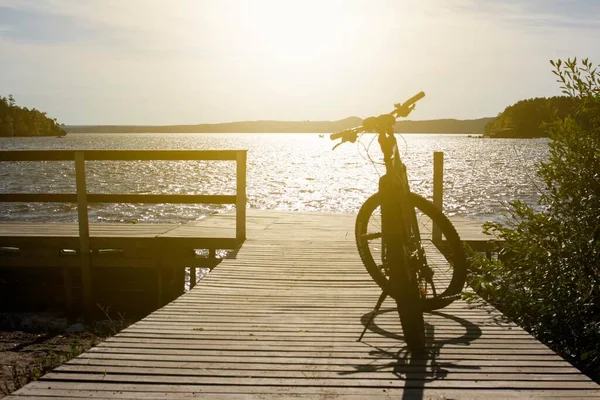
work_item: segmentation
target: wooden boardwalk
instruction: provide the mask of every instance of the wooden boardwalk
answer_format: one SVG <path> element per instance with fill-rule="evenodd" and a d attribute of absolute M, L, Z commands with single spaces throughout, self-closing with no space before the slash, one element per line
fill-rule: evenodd
<path fill-rule="evenodd" d="M 171 266 L 191 266 L 198 262 L 193 251 L 199 249 L 236 248 L 239 242 L 236 238 L 235 217 L 231 217 L 231 224 L 218 227 L 214 226 L 203 226 L 199 223 L 183 225 L 171 224 L 151 224 L 95 223 L 89 225 L 90 250 L 99 251 L 91 259 L 91 267 L 127 266 L 132 267 L 148 267 L 154 264 L 167 264 Z M 66 256 L 60 249 L 79 249 L 79 235 L 77 223 L 1 223 L 0 228 L 0 247 L 18 249 L 18 253 L 10 257 L 0 258 L 0 267 L 25 267 L 29 266 L 54 267 L 81 267 L 79 258 Z M 113 257 L 102 257 L 102 249 L 123 249 L 126 260 Z"/>
<path fill-rule="evenodd" d="M 105 399 L 126 398 L 161 399 L 198 397 L 239 399 L 246 398 L 416 398 L 439 399 L 531 397 L 575 398 L 600 398 L 598 386 L 516 325 L 505 321 L 497 310 L 483 303 L 474 308 L 459 300 L 440 312 L 426 314 L 429 355 L 412 359 L 406 351 L 393 301 L 387 300 L 361 343 L 356 341 L 380 293 L 363 268 L 354 245 L 353 216 L 320 214 L 249 211 L 247 219 L 248 239 L 235 257 L 222 262 L 191 291 L 101 344 L 13 394 L 9 399 L 36 398 L 84 398 Z M 211 230 L 229 223 L 231 216 L 218 216 L 202 222 Z"/>

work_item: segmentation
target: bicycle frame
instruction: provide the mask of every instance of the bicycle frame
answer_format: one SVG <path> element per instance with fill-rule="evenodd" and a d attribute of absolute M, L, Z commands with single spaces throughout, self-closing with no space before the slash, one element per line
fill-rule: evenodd
<path fill-rule="evenodd" d="M 342 139 L 333 149 L 346 142 L 354 143 L 362 132 L 377 132 L 387 172 L 379 179 L 379 191 L 368 198 L 360 208 L 356 219 L 355 236 L 359 255 L 370 276 L 383 290 L 371 316 L 358 340 L 362 339 L 376 312 L 388 295 L 395 300 L 406 343 L 411 351 L 422 352 L 426 345 L 423 312 L 443 308 L 457 299 L 466 279 L 467 261 L 461 240 L 453 225 L 443 213 L 428 200 L 410 191 L 406 167 L 400 157 L 394 133 L 396 118 L 407 117 L 414 108 L 416 102 L 425 96 L 422 91 L 403 103 L 395 104 L 395 109 L 390 113 L 364 119 L 361 126 L 330 134 L 331 140 Z M 446 270 L 442 270 L 443 279 L 452 274 L 448 285 L 443 285 L 439 297 L 433 280 L 434 271 L 428 263 L 420 235 L 417 211 L 426 218 L 422 222 L 430 221 L 441 228 L 451 251 L 445 252 L 444 257 L 448 263 Z M 370 241 L 380 241 L 373 249 L 381 251 L 381 264 L 376 261 L 371 250 Z M 368 228 L 373 216 L 380 222 L 374 232 Z M 381 209 L 380 219 L 376 215 L 376 209 Z M 429 294 L 429 284 L 432 290 Z"/>
<path fill-rule="evenodd" d="M 394 136 L 393 125 L 378 130 L 379 141 L 383 154 L 387 173 L 379 179 L 379 192 L 382 199 L 381 203 L 382 239 L 384 245 L 386 262 L 389 267 L 389 281 L 390 287 L 388 293 L 393 296 L 398 290 L 402 290 L 404 285 L 416 279 L 417 273 L 426 264 L 425 255 L 421 245 L 416 213 L 411 204 L 409 197 L 410 191 L 406 168 L 399 155 L 398 151 L 397 142 Z"/>

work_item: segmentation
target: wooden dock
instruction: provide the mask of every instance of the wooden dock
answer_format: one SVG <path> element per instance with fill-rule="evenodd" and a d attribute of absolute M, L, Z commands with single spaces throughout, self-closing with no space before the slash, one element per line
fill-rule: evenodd
<path fill-rule="evenodd" d="M 219 261 L 214 256 L 217 249 L 236 249 L 240 242 L 236 237 L 236 222 L 234 217 L 230 225 L 218 228 L 204 227 L 197 223 L 181 225 L 175 224 L 137 224 L 95 223 L 89 225 L 89 266 L 93 271 L 92 296 L 94 304 L 111 305 L 113 310 L 121 310 L 128 314 L 143 315 L 173 300 L 184 292 L 186 268 L 194 283 L 197 269 L 214 267 Z M 82 271 L 78 225 L 73 223 L 4 223 L 0 225 L 0 273 L 17 274 L 18 278 L 6 286 L 0 285 L 0 300 L 24 302 L 37 301 L 31 294 L 27 296 L 25 292 L 35 292 L 37 286 L 46 287 L 40 275 L 44 273 L 62 275 L 62 289 L 59 285 L 44 296 L 60 301 L 64 298 L 65 306 L 74 313 L 81 312 L 83 295 L 80 276 Z M 119 304 L 115 304 L 115 294 L 121 297 Z M 116 276 L 123 276 L 119 282 L 115 282 Z M 94 308 L 95 313 L 101 313 L 100 308 Z M 129 300 L 135 295 L 135 303 Z"/>
<path fill-rule="evenodd" d="M 356 341 L 381 292 L 364 270 L 355 248 L 353 233 L 354 216 L 325 214 L 249 211 L 246 219 L 247 239 L 237 254 L 221 263 L 192 290 L 101 344 L 14 393 L 8 399 L 92 398 L 96 399 L 249 398 L 394 398 L 458 399 L 471 398 L 600 398 L 599 386 L 516 325 L 505 321 L 501 313 L 483 302 L 475 307 L 459 300 L 445 309 L 425 315 L 429 353 L 419 358 L 407 354 L 397 313 L 391 300 L 385 302 L 362 342 Z M 231 225 L 232 215 L 210 217 L 202 223 L 207 230 Z"/>
<path fill-rule="evenodd" d="M 70 309 L 74 308 L 72 267 L 77 266 L 79 270 L 83 308 L 87 316 L 92 316 L 97 299 L 92 269 L 107 266 L 126 268 L 143 266 L 156 269 L 156 301 L 159 306 L 183 292 L 184 272 L 181 264 L 191 267 L 189 275 L 194 276 L 197 265 L 212 266 L 212 261 L 197 260 L 196 249 L 208 250 L 210 255 L 214 255 L 216 248 L 236 248 L 246 239 L 246 150 L 12 150 L 6 151 L 0 150 L 0 162 L 41 162 L 72 161 L 75 174 L 75 193 L 0 193 L 0 202 L 26 202 L 77 203 L 77 224 L 9 224 L 0 229 L 0 267 L 63 267 L 65 297 Z M 225 161 L 236 162 L 235 195 L 157 194 L 89 193 L 87 189 L 86 164 L 96 162 L 193 161 Z M 89 224 L 88 207 L 89 203 L 145 203 L 230 204 L 235 205 L 234 232 L 226 226 L 227 234 L 195 228 L 193 224 L 181 226 L 175 225 L 143 224 L 134 227 L 115 224 Z M 170 293 L 165 296 L 165 280 L 169 280 Z M 164 263 L 164 254 L 168 255 L 168 263 Z M 73 254 L 78 256 L 79 262 L 74 262 Z"/>

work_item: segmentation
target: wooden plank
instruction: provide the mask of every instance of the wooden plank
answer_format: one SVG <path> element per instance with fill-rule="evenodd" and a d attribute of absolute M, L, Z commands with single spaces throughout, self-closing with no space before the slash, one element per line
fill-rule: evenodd
<path fill-rule="evenodd" d="M 81 261 L 81 275 L 84 309 L 87 317 L 91 315 L 93 307 L 93 292 L 92 271 L 90 253 L 90 239 L 88 213 L 86 181 L 85 174 L 85 160 L 83 152 L 77 151 L 75 155 L 76 186 L 78 219 L 79 249 L 79 254 Z"/>
<path fill-rule="evenodd" d="M 199 160 L 210 161 L 226 161 L 235 160 L 239 152 L 245 152 L 245 150 L 86 150 L 86 159 L 94 161 L 141 161 L 152 160 L 175 161 Z"/>
<path fill-rule="evenodd" d="M 218 371 L 223 374 L 239 374 L 243 371 L 251 370 L 258 371 L 302 371 L 308 368 L 312 371 L 333 372 L 331 371 L 342 372 L 348 370 L 348 364 L 343 362 L 338 364 L 332 363 L 317 365 L 298 363 L 275 364 L 271 363 L 234 363 L 222 361 L 222 362 L 211 362 L 211 370 Z M 67 365 L 72 366 L 92 366 L 101 367 L 105 366 L 130 367 L 149 367 L 157 369 L 170 369 L 174 368 L 187 369 L 191 368 L 198 369 L 183 360 L 176 360 L 172 361 L 164 360 L 157 361 L 153 360 L 119 359 L 114 358 L 82 357 L 70 361 Z M 547 362 L 536 366 L 515 364 L 495 365 L 495 373 L 548 373 L 550 377 L 554 374 L 562 374 L 577 375 L 569 365 Z M 378 371 L 403 370 L 407 371 L 420 369 L 424 363 L 420 365 L 414 364 L 395 365 L 383 362 L 376 362 L 372 371 Z M 454 362 L 464 367 L 478 367 L 482 365 L 482 360 L 459 359 L 455 357 Z M 464 368 L 461 373 L 471 373 L 475 368 Z"/>
<path fill-rule="evenodd" d="M 443 162 L 444 158 L 443 156 L 443 152 L 434 152 L 433 169 L 433 203 L 439 210 L 443 210 Z M 437 225 L 432 225 L 432 237 L 433 241 L 437 244 L 442 241 L 442 233 Z"/>
<path fill-rule="evenodd" d="M 257 211 L 249 210 L 247 218 L 247 239 L 241 249 L 223 261 L 189 292 L 108 340 L 17 392 L 12 398 L 26 397 L 169 398 L 201 396 L 205 398 L 391 398 L 412 397 L 419 398 L 508 398 L 554 397 L 567 398 L 599 397 L 598 386 L 522 329 L 503 318 L 500 312 L 484 302 L 472 305 L 460 300 L 443 310 L 425 315 L 428 351 L 424 357 L 410 356 L 407 352 L 394 302 L 387 298 L 362 342 L 355 342 L 380 293 L 364 269 L 354 247 L 353 216 Z M 156 235 L 166 247 L 160 249 L 177 248 L 180 239 L 187 246 L 194 244 L 195 230 L 204 226 L 215 233 L 236 219 L 234 214 L 212 217 L 191 226 L 179 226 Z"/>
<path fill-rule="evenodd" d="M 209 248 L 226 249 L 236 249 L 239 244 L 236 238 L 226 237 L 199 237 L 195 236 L 189 237 L 185 237 L 181 236 L 177 237 L 169 235 L 161 235 L 157 237 L 157 245 L 164 249 L 205 249 Z M 177 233 L 172 234 L 176 235 Z"/>
<path fill-rule="evenodd" d="M 383 388 L 376 391 L 367 388 L 355 387 L 338 387 L 334 388 L 310 387 L 266 386 L 215 386 L 123 383 L 119 385 L 112 383 L 93 382 L 87 383 L 38 381 L 31 384 L 21 390 L 24 396 L 40 396 L 49 391 L 59 397 L 85 396 L 95 398 L 99 396 L 109 396 L 113 398 L 170 399 L 177 398 L 209 398 L 254 399 L 258 398 L 279 399 L 287 399 L 291 396 L 301 398 L 329 398 L 338 397 L 358 399 L 372 398 L 383 399 L 396 399 L 403 394 L 405 398 L 450 399 L 454 398 L 467 399 L 487 398 L 494 399 L 519 398 L 532 398 L 532 396 L 513 389 L 495 390 L 481 390 L 474 393 L 449 387 L 436 389 L 426 387 L 406 390 L 391 390 Z M 592 390 L 585 391 L 564 389 L 558 392 L 561 398 L 594 398 L 596 392 Z M 534 392 L 537 398 L 556 398 L 558 391 L 539 389 Z"/>
<path fill-rule="evenodd" d="M 162 194 L 88 194 L 87 203 L 135 203 L 158 204 L 166 203 L 173 204 L 237 204 L 237 199 L 236 195 L 184 195 Z M 42 193 L 2 193 L 0 196 L 0 202 L 44 202 L 73 203 L 77 202 L 76 194 L 60 193 L 52 193 L 48 194 Z"/>
<path fill-rule="evenodd" d="M 186 160 L 235 160 L 240 151 L 245 152 L 245 150 L 83 150 L 86 161 L 136 161 L 159 160 L 175 161 Z M 71 150 L 8 150 L 0 151 L 0 161 L 73 161 L 75 158 L 75 151 Z"/>
<path fill-rule="evenodd" d="M 135 203 L 158 204 L 166 203 L 173 204 L 236 204 L 236 195 L 184 195 L 162 194 L 88 194 L 88 202 L 93 203 Z"/>
<path fill-rule="evenodd" d="M 70 381 L 99 381 L 120 383 L 124 382 L 137 383 L 159 383 L 191 385 L 211 385 L 264 386 L 321 387 L 349 386 L 378 389 L 382 387 L 391 388 L 406 388 L 423 386 L 425 380 L 431 375 L 427 370 L 409 380 L 399 379 L 390 379 L 389 375 L 381 381 L 372 378 L 368 372 L 363 372 L 359 377 L 319 378 L 306 374 L 301 378 L 286 378 L 284 385 L 279 377 L 271 377 L 239 376 L 231 377 L 209 376 L 186 376 L 142 374 L 121 374 L 117 372 L 95 372 L 81 373 L 71 372 L 67 374 Z M 479 389 L 539 389 L 541 385 L 546 389 L 560 390 L 581 388 L 582 382 L 551 380 L 541 382 L 536 375 L 526 379 L 522 376 L 521 381 L 499 377 L 493 380 L 485 380 L 477 381 Z M 473 387 L 473 377 L 466 380 L 451 380 L 447 378 L 443 380 L 433 380 L 426 385 L 432 388 L 445 388 L 449 387 L 469 389 Z M 55 380 L 61 381 L 65 379 L 64 373 L 58 371 L 46 374 L 43 380 L 50 383 Z"/>
<path fill-rule="evenodd" d="M 190 267 L 189 270 L 189 275 L 190 289 L 191 289 L 196 286 L 197 281 L 197 277 L 196 275 L 197 269 L 194 267 Z"/>
<path fill-rule="evenodd" d="M 77 198 L 76 194 L 64 193 L 0 193 L 0 202 L 45 202 L 68 203 L 73 203 L 77 202 Z"/>
<path fill-rule="evenodd" d="M 247 162 L 246 157 L 246 152 L 241 152 L 237 154 L 236 167 L 236 236 L 237 242 L 241 244 L 246 238 L 246 166 Z"/>

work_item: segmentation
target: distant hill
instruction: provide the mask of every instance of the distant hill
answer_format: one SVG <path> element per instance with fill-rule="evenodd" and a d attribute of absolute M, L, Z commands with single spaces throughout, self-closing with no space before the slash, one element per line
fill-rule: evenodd
<path fill-rule="evenodd" d="M 402 133 L 456 133 L 479 134 L 483 134 L 485 126 L 494 118 L 479 118 L 481 119 L 464 120 L 448 119 L 444 119 L 417 121 L 398 121 L 396 124 L 396 131 Z"/>
<path fill-rule="evenodd" d="M 309 132 L 316 133 L 322 133 L 333 132 L 350 128 L 361 124 L 362 119 L 355 117 L 350 117 L 336 121 L 249 121 L 213 124 L 182 125 L 154 126 L 121 125 L 117 126 L 113 125 L 85 126 L 67 126 L 67 132 L 88 133 L 305 133 Z"/>
<path fill-rule="evenodd" d="M 92 125 L 66 126 L 67 132 L 78 133 L 331 133 L 361 125 L 363 119 L 356 117 L 350 117 L 336 121 L 251 121 L 211 124 L 154 126 L 132 125 Z M 484 126 L 493 118 L 483 118 L 472 120 L 464 120 L 446 119 L 423 121 L 401 121 L 396 124 L 396 131 L 406 133 L 460 133 L 483 134 Z"/>

